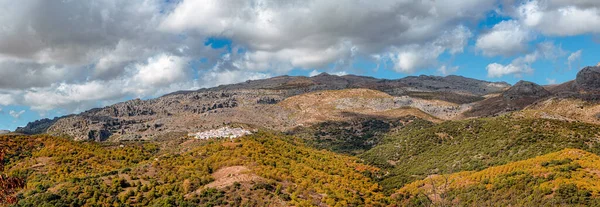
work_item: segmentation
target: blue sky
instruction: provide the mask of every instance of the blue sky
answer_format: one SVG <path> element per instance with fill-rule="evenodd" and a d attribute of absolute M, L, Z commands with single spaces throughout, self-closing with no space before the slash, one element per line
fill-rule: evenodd
<path fill-rule="evenodd" d="M 36 0 L 14 5 L 8 0 L 0 0 L 1 24 L 5 28 L 0 33 L 0 129 L 14 129 L 34 120 L 60 116 L 135 98 L 149 99 L 178 90 L 188 90 L 282 75 L 310 76 L 324 71 L 333 74 L 353 74 L 393 79 L 414 75 L 459 75 L 489 81 L 505 81 L 512 84 L 522 79 L 544 85 L 564 82 L 574 79 L 580 68 L 599 63 L 600 1 L 522 0 L 511 1 L 495 0 L 465 0 L 411 1 L 384 0 L 376 4 L 358 0 L 302 1 L 183 0 L 175 1 L 153 0 L 136 0 L 128 1 L 108 0 L 93 4 L 86 1 L 71 1 L 55 2 Z"/>

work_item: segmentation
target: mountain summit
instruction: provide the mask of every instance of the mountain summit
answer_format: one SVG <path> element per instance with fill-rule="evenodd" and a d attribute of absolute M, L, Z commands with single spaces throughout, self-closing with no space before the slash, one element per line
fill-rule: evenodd
<path fill-rule="evenodd" d="M 579 88 L 588 91 L 596 91 L 600 90 L 600 66 L 589 66 L 591 67 L 586 67 L 581 70 L 577 75 L 575 82 Z"/>

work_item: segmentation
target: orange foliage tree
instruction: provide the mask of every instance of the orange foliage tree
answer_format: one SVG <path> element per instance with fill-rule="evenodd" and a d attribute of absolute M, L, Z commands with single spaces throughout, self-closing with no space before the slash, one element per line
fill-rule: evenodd
<path fill-rule="evenodd" d="M 1 149 L 0 152 L 0 204 L 12 204 L 17 202 L 16 198 L 12 196 L 15 192 L 18 189 L 24 187 L 25 183 L 22 179 L 9 177 L 4 174 L 4 159 L 5 153 L 3 149 Z"/>

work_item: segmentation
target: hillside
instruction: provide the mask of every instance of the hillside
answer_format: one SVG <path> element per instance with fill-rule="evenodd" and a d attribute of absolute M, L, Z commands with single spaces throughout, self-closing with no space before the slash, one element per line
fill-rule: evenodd
<path fill-rule="evenodd" d="M 536 103 L 529 106 L 523 110 L 516 113 L 516 115 L 525 117 L 536 118 L 541 118 L 562 120 L 571 121 L 577 121 L 595 124 L 600 124 L 600 105 L 584 101 L 580 99 L 575 99 L 567 98 L 563 99 L 559 98 L 554 98 Z"/>
<path fill-rule="evenodd" d="M 347 90 L 325 91 L 309 93 L 288 98 L 279 103 L 278 105 L 293 112 L 292 113 L 291 119 L 297 119 L 299 125 L 305 125 L 329 121 L 338 121 L 347 119 L 346 114 L 354 114 L 357 116 L 378 116 L 388 118 L 396 118 L 410 115 L 436 122 L 440 119 L 436 117 L 444 118 L 451 117 L 460 113 L 461 108 L 460 105 L 439 101 L 424 100 L 405 96 L 401 97 L 394 97 L 382 92 L 366 89 L 345 89 Z"/>
<path fill-rule="evenodd" d="M 553 94 L 543 87 L 534 83 L 525 81 L 519 81 L 518 83 L 499 94 L 490 97 L 482 101 L 475 103 L 471 110 L 465 111 L 465 116 L 472 117 L 479 117 L 494 116 L 514 111 L 518 111 L 534 103 L 552 95 Z"/>
<path fill-rule="evenodd" d="M 481 170 L 493 166 L 501 165 L 516 161 L 527 159 L 568 148 L 582 149 L 596 154 L 600 153 L 600 144 L 598 144 L 600 129 L 596 125 L 545 119 L 530 119 L 507 116 L 503 117 L 444 122 L 436 125 L 425 121 L 417 121 L 413 122 L 402 129 L 385 136 L 381 144 L 360 155 L 365 162 L 379 167 L 389 172 L 380 182 L 386 193 L 390 193 L 394 189 L 432 174 L 449 173 L 464 171 Z"/>
<path fill-rule="evenodd" d="M 372 90 L 389 97 L 405 97 L 402 101 L 407 102 L 415 98 L 416 102 L 442 102 L 447 105 L 456 105 L 474 101 L 482 100 L 484 95 L 501 91 L 510 85 L 503 83 L 495 83 L 455 76 L 442 77 L 428 76 L 409 77 L 396 80 L 389 80 L 350 75 L 340 76 L 323 74 L 313 77 L 302 77 L 284 76 L 192 91 L 183 91 L 148 100 L 132 100 L 101 108 L 89 110 L 79 114 L 56 118 L 36 121 L 16 130 L 21 133 L 30 134 L 48 133 L 57 136 L 66 135 L 76 140 L 114 141 L 125 140 L 148 140 L 161 139 L 171 133 L 187 133 L 216 128 L 233 123 L 242 123 L 282 131 L 288 130 L 311 121 L 308 117 L 295 120 L 288 119 L 297 111 L 282 107 L 278 103 L 291 97 L 319 91 L 353 89 Z M 442 112 L 441 118 L 448 119 L 447 115 L 456 116 L 456 114 Z M 445 109 L 434 109 L 433 113 L 425 111 L 436 116 L 437 111 Z M 414 114 L 420 112 L 415 111 L 410 113 L 398 112 L 400 114 Z"/>
<path fill-rule="evenodd" d="M 490 204 L 501 204 L 505 206 L 596 206 L 600 205 L 600 157 L 595 154 L 580 150 L 572 149 L 565 149 L 560 151 L 522 161 L 507 164 L 478 171 L 469 171 L 446 175 L 434 175 L 422 180 L 411 183 L 398 190 L 394 196 L 405 206 L 425 204 L 463 206 L 478 206 Z"/>
<path fill-rule="evenodd" d="M 42 204 L 54 206 L 74 205 L 78 206 L 87 205 L 112 206 L 117 204 L 131 206 L 194 206 L 200 203 L 207 206 L 266 206 L 289 206 L 334 205 L 349 206 L 366 205 L 377 206 L 385 204 L 387 200 L 380 192 L 379 186 L 365 175 L 378 173 L 378 169 L 358 163 L 357 159 L 324 151 L 319 151 L 305 147 L 290 139 L 267 133 L 258 133 L 232 142 L 228 140 L 201 141 L 197 140 L 183 140 L 177 145 L 164 150 L 159 143 L 148 143 L 130 142 L 119 145 L 79 142 L 48 136 L 1 136 L 0 141 L 9 149 L 4 160 L 6 172 L 13 177 L 24 178 L 27 183 L 26 187 L 15 195 L 19 200 L 18 206 L 38 206 Z M 182 150 L 178 152 L 171 150 L 178 148 Z"/>

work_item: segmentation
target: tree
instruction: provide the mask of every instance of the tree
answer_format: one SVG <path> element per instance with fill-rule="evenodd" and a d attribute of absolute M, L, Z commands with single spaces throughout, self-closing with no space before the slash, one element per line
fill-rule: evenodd
<path fill-rule="evenodd" d="M 23 179 L 9 177 L 4 174 L 4 162 L 5 150 L 3 149 L 1 150 L 0 151 L 0 204 L 12 204 L 17 202 L 17 199 L 13 196 L 12 196 L 16 191 L 17 190 L 24 187 L 25 183 Z"/>

